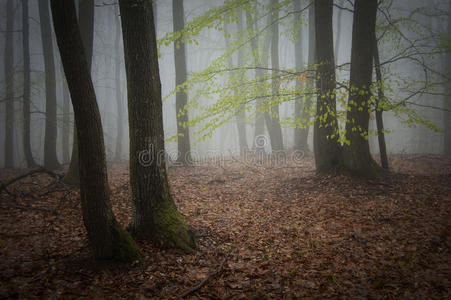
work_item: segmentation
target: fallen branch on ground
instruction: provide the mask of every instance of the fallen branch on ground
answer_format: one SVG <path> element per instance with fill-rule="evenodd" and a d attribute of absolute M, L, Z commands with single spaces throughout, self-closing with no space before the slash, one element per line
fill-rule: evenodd
<path fill-rule="evenodd" d="M 0 183 L 0 193 L 5 190 L 7 193 L 7 187 L 12 184 L 26 177 L 39 173 L 44 173 L 54 178 L 55 178 L 58 182 L 61 177 L 61 175 L 55 173 L 42 167 L 40 167 L 40 168 L 32 170 L 26 173 L 13 178 L 8 181 L 4 183 Z"/>

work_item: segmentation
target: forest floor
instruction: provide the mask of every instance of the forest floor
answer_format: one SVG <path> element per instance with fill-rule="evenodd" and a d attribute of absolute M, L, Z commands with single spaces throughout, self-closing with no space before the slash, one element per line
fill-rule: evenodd
<path fill-rule="evenodd" d="M 92 259 L 82 221 L 78 189 L 66 186 L 43 173 L 29 176 L 9 186 L 0 196 L 0 298 L 82 298 L 173 299 L 188 293 L 185 299 L 258 299 L 335 298 L 357 299 L 380 298 L 451 299 L 451 157 L 414 155 L 392 157 L 393 174 L 384 179 L 371 181 L 340 176 L 316 176 L 311 157 L 296 163 L 281 163 L 271 167 L 269 163 L 248 165 L 235 159 L 222 164 L 208 164 L 185 168 L 169 168 L 169 177 L 172 193 L 179 209 L 196 232 L 198 243 L 198 252 L 189 254 L 174 250 L 161 250 L 145 241 L 138 241 L 146 257 L 141 266 L 106 262 L 97 262 Z M 109 165 L 109 176 L 113 209 L 120 223 L 125 226 L 130 221 L 129 173 L 127 163 Z M 0 170 L 1 182 L 26 172 L 22 170 Z"/>

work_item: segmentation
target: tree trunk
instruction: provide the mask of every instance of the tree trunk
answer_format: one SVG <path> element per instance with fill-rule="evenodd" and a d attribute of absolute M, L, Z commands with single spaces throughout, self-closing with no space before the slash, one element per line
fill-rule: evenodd
<path fill-rule="evenodd" d="M 14 59 L 14 45 L 13 41 L 14 19 L 14 9 L 12 0 L 7 0 L 6 5 L 6 23 L 4 62 L 5 94 L 5 139 L 4 143 L 5 147 L 5 168 L 13 168 L 14 166 L 13 144 L 14 130 L 14 71 L 13 67 Z"/>
<path fill-rule="evenodd" d="M 371 157 L 369 147 L 368 136 L 369 114 L 369 106 L 371 93 L 373 58 L 373 40 L 375 36 L 375 27 L 377 8 L 377 0 L 356 0 L 354 7 L 351 59 L 350 82 L 350 88 L 346 126 L 346 139 L 348 144 L 344 146 L 343 158 L 345 167 L 353 174 L 359 176 L 373 177 L 377 176 L 376 164 Z"/>
<path fill-rule="evenodd" d="M 80 187 L 81 203 L 84 223 L 88 234 L 88 238 L 95 254 L 98 259 L 112 259 L 128 261 L 140 260 L 141 256 L 139 249 L 128 233 L 120 227 L 115 218 L 111 208 L 109 193 L 102 126 L 94 89 L 77 22 L 74 1 L 51 0 L 55 32 L 60 53 L 70 91 L 78 134 L 80 162 Z"/>
<path fill-rule="evenodd" d="M 388 159 L 387 155 L 385 137 L 384 133 L 383 116 L 382 117 L 383 112 L 383 108 L 380 107 L 380 103 L 385 101 L 385 97 L 382 85 L 382 76 L 381 72 L 379 52 L 377 39 L 375 34 L 373 41 L 373 45 L 374 65 L 376 73 L 376 78 L 378 85 L 378 97 L 375 104 L 375 108 L 376 120 L 378 136 L 379 149 L 380 153 L 381 165 L 385 170 L 389 169 Z"/>
<path fill-rule="evenodd" d="M 121 53 L 120 49 L 121 43 L 121 27 L 119 14 L 119 10 L 117 8 L 115 18 L 115 28 L 116 32 L 115 41 L 115 56 L 116 60 L 115 69 L 115 86 L 117 109 L 118 114 L 117 121 L 117 133 L 116 140 L 115 157 L 115 161 L 120 161 L 122 154 L 122 147 L 124 119 L 124 109 L 122 92 L 121 85 L 122 87 L 121 78 Z"/>
<path fill-rule="evenodd" d="M 257 141 L 264 133 L 265 120 L 264 119 L 263 113 L 261 113 L 262 99 L 258 98 L 256 100 L 256 110 L 254 134 L 254 139 L 252 147 L 256 152 L 260 153 L 264 152 L 264 147 L 259 143 Z M 268 61 L 266 58 L 260 58 L 259 54 L 259 43 L 258 34 L 255 37 L 251 39 L 251 50 L 253 54 L 253 62 L 256 68 L 255 75 L 257 90 L 260 84 L 258 82 L 263 79 L 264 73 L 263 69 L 259 68 L 263 66 L 262 60 Z M 253 35 L 256 31 L 256 25 L 252 26 L 251 20 L 251 16 L 250 12 L 246 10 L 246 15 L 247 29 L 252 32 Z M 266 39 L 265 44 L 269 46 L 269 39 Z M 267 46 L 262 48 L 267 49 Z"/>
<path fill-rule="evenodd" d="M 23 32 L 22 37 L 23 63 L 23 74 L 24 78 L 23 87 L 23 121 L 24 119 L 23 128 L 23 142 L 24 154 L 28 168 L 36 166 L 32 153 L 31 146 L 30 129 L 30 107 L 31 103 L 30 80 L 30 58 L 29 35 L 29 25 L 28 0 L 22 0 L 22 28 Z"/>
<path fill-rule="evenodd" d="M 336 96 L 334 91 L 336 86 L 332 22 L 333 5 L 333 0 L 318 0 L 314 2 L 315 20 L 316 60 L 318 64 L 317 71 L 316 87 L 317 91 L 317 105 L 314 129 L 314 147 L 316 170 L 320 173 L 326 173 L 334 170 L 341 165 L 341 149 L 338 141 L 339 137 L 339 132 L 336 111 Z"/>
<path fill-rule="evenodd" d="M 178 154 L 178 162 L 184 165 L 191 163 L 190 148 L 190 137 L 188 123 L 188 113 L 185 109 L 188 100 L 188 96 L 183 88 L 176 92 L 176 108 L 177 130 Z M 186 53 L 185 52 L 185 42 L 181 39 L 179 39 L 174 42 L 174 60 L 175 64 L 176 86 L 183 84 L 187 79 Z M 173 18 L 173 31 L 179 31 L 184 29 L 184 15 L 183 0 L 172 0 Z"/>
<path fill-rule="evenodd" d="M 272 90 L 273 100 L 276 102 L 279 97 L 279 92 L 280 82 L 278 69 L 279 69 L 279 34 L 278 19 L 279 15 L 278 0 L 271 0 L 271 6 L 275 7 L 272 13 L 272 21 L 273 23 L 271 27 L 272 30 L 271 35 L 271 57 L 272 79 Z M 279 120 L 279 105 L 275 103 L 270 109 L 270 111 L 265 113 L 265 119 L 268 131 L 270 136 L 272 152 L 278 152 L 284 150 L 283 143 L 283 139 L 282 132 Z"/>
<path fill-rule="evenodd" d="M 86 56 L 88 65 L 88 70 L 91 70 L 93 47 L 93 39 L 94 17 L 94 0 L 79 0 L 79 17 L 80 31 L 83 44 L 84 48 L 84 52 Z M 79 154 L 77 136 L 77 129 L 78 128 L 74 127 L 72 152 L 70 165 L 63 180 L 66 184 L 76 185 L 80 185 L 79 166 Z"/>
<path fill-rule="evenodd" d="M 177 209 L 170 193 L 167 178 L 165 163 L 161 89 L 153 14 L 151 1 L 119 0 L 124 46 L 124 52 L 128 93 L 128 103 L 130 146 L 130 180 L 133 208 L 133 214 L 130 229 L 135 235 L 149 238 L 162 246 L 179 248 L 191 251 L 196 247 L 193 235 L 184 221 Z"/>
<path fill-rule="evenodd" d="M 310 106 L 311 102 L 309 97 L 305 97 L 298 94 L 295 101 L 295 113 L 294 115 L 296 122 L 300 122 L 302 127 L 301 128 L 298 124 L 294 130 L 294 150 L 304 151 L 304 152 L 308 150 L 307 139 L 308 137 L 309 127 L 308 123 L 309 119 L 309 115 L 308 110 Z M 299 29 L 296 35 L 295 48 L 295 59 L 296 71 L 298 72 L 302 71 L 304 67 L 302 35 L 302 31 L 303 30 Z M 293 0 L 294 11 L 301 11 L 301 0 Z M 301 92 L 305 85 L 305 83 L 298 80 L 296 82 L 296 88 L 298 92 Z M 298 17 L 301 18 L 301 12 Z"/>
<path fill-rule="evenodd" d="M 62 115 L 63 113 L 62 140 L 62 146 L 63 162 L 66 163 L 70 160 L 69 153 L 69 149 L 70 127 L 70 95 L 66 79 L 65 79 L 63 67 L 61 65 L 61 73 L 63 80 L 62 79 L 63 102 L 63 110 Z"/>
<path fill-rule="evenodd" d="M 443 119 L 444 141 L 444 153 L 450 155 L 451 153 L 451 95 L 451 54 L 447 52 L 446 57 L 445 65 L 446 71 L 444 72 L 447 76 L 448 83 L 446 84 L 445 91 L 446 95 L 444 101 Z M 449 36 L 451 33 L 451 15 L 448 15 L 447 32 Z M 449 1 L 449 7 L 448 11 L 451 12 L 451 1 Z"/>
<path fill-rule="evenodd" d="M 39 11 L 41 34 L 42 43 L 44 58 L 45 80 L 46 110 L 44 148 L 44 165 L 46 168 L 51 170 L 57 168 L 59 164 L 56 151 L 57 143 L 57 114 L 56 91 L 55 66 L 54 59 L 52 36 L 48 0 L 38 0 L 39 7 Z"/>
<path fill-rule="evenodd" d="M 247 138 L 246 134 L 245 113 L 246 106 L 244 103 L 240 103 L 238 107 L 236 108 L 235 113 L 237 127 L 239 142 L 240 155 L 244 155 L 245 152 L 248 151 Z M 243 13 L 240 9 L 238 12 L 238 34 L 243 34 Z M 243 48 L 241 47 L 238 51 L 238 55 L 237 62 L 238 66 L 244 66 L 244 57 Z M 239 98 L 239 90 L 235 88 L 235 96 Z M 243 79 L 243 76 L 240 77 Z"/>

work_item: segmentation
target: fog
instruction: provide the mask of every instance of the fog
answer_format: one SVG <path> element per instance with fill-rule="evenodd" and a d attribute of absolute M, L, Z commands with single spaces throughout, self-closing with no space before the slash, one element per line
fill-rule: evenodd
<path fill-rule="evenodd" d="M 445 85 L 447 80 L 446 52 L 440 47 L 448 36 L 448 1 L 416 1 L 398 0 L 384 2 L 377 16 L 377 30 L 384 82 L 388 86 L 386 95 L 393 104 L 404 102 L 404 112 L 385 111 L 383 116 L 385 128 L 390 132 L 385 135 L 388 154 L 444 154 L 445 131 L 449 131 L 449 124 L 445 124 L 445 116 L 448 112 L 445 100 Z M 124 135 L 120 141 L 121 147 L 120 160 L 128 160 L 127 88 L 125 74 L 122 39 L 118 49 L 115 48 L 116 24 L 119 20 L 117 5 L 112 1 L 96 1 L 92 66 L 91 72 L 103 124 L 107 161 L 116 160 L 117 133 L 119 126 L 123 128 Z M 0 140 L 5 141 L 6 126 L 13 126 L 14 167 L 21 168 L 27 166 L 24 156 L 22 104 L 23 86 L 22 24 L 21 1 L 14 1 L 13 59 L 13 74 L 4 73 L 7 0 L 0 0 L 0 61 L 2 66 L 0 73 Z M 38 164 L 43 165 L 45 126 L 45 84 L 43 54 L 37 1 L 31 0 L 29 4 L 31 87 L 31 148 L 33 157 Z M 159 61 L 163 100 L 163 115 L 166 152 L 175 159 L 177 153 L 177 127 L 175 103 L 175 73 L 173 44 L 161 45 Z M 189 128 L 191 137 L 191 151 L 198 157 L 221 155 L 236 155 L 240 153 L 236 120 L 233 116 L 203 140 L 201 129 L 209 121 L 203 120 Z M 188 80 L 207 68 L 227 51 L 224 31 L 213 28 L 204 28 L 195 38 L 198 43 L 186 43 L 186 55 Z M 335 1 L 334 14 L 334 42 L 338 46 L 336 55 L 337 81 L 345 85 L 349 80 L 353 16 L 351 1 Z M 293 7 L 291 3 L 280 10 L 279 33 L 279 61 L 281 70 L 293 70 L 295 66 L 294 40 L 291 32 L 302 19 L 301 26 L 304 60 L 308 60 L 308 14 L 306 9 L 301 16 L 292 13 Z M 53 44 L 55 59 L 57 106 L 57 155 L 60 163 L 67 164 L 70 160 L 73 130 L 73 115 L 71 104 L 69 115 L 65 115 L 64 76 L 53 32 Z M 223 95 L 225 91 L 207 94 L 207 86 L 227 85 L 227 72 L 200 83 L 194 83 L 188 94 L 189 103 L 196 101 L 198 105 L 188 111 L 190 120 L 202 114 L 202 110 Z M 160 40 L 173 31 L 172 20 L 172 2 L 159 0 L 156 4 L 156 22 L 157 36 Z M 213 8 L 223 5 L 223 1 L 197 0 L 185 0 L 184 5 L 185 25 Z M 13 78 L 14 116 L 13 124 L 6 124 L 6 85 L 5 80 L 8 76 Z M 245 125 L 247 141 L 250 149 L 254 143 L 254 127 L 253 102 L 249 101 Z M 285 99 L 279 104 L 280 120 L 293 118 L 295 100 Z M 294 128 L 287 123 L 281 122 L 285 150 L 291 150 L 294 144 Z M 377 154 L 379 150 L 376 134 L 370 134 L 371 153 Z M 0 153 L 0 166 L 5 166 L 5 145 L 1 142 Z M 226 28 L 233 38 L 237 33 L 237 24 L 233 22 Z M 312 135 L 314 129 L 310 128 L 308 139 L 309 149 L 313 148 Z M 63 135 L 69 135 L 69 149 L 64 149 Z M 257 23 L 260 30 L 264 28 L 265 18 L 261 15 Z M 234 66 L 238 67 L 236 50 L 230 55 Z M 120 68 L 120 88 L 117 84 L 115 76 L 116 68 Z M 245 66 L 252 66 L 251 57 L 245 54 Z M 116 91 L 119 87 L 121 92 L 119 108 L 116 99 Z M 389 20 L 396 20 L 396 29 L 388 28 Z M 371 116 L 370 129 L 376 131 L 376 122 Z M 249 78 L 254 76 L 254 70 L 250 69 L 244 73 Z M 118 110 L 123 112 L 124 119 L 118 124 Z M 307 7 L 310 1 L 301 1 L 303 7 Z M 268 30 L 262 30 L 262 36 L 267 34 Z M 270 152 L 270 148 L 267 144 L 265 151 Z"/>

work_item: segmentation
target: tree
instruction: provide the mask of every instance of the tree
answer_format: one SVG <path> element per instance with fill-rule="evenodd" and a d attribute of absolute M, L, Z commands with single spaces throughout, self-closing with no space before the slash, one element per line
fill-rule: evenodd
<path fill-rule="evenodd" d="M 444 101 L 443 119 L 444 135 L 444 154 L 451 154 L 451 100 L 449 95 L 451 95 L 451 50 L 446 54 L 445 63 L 446 69 L 445 73 L 447 77 L 446 92 L 448 95 Z M 447 34 L 451 36 L 451 1 L 449 1 L 448 6 Z"/>
<path fill-rule="evenodd" d="M 318 0 L 314 2 L 315 22 L 316 57 L 317 67 L 317 77 L 316 81 L 317 95 L 317 103 L 314 127 L 314 149 L 316 169 L 318 173 L 326 173 L 337 169 L 341 163 L 341 151 L 339 141 L 339 133 L 336 112 L 336 99 L 334 90 L 336 85 L 332 22 L 333 4 L 333 0 Z"/>
<path fill-rule="evenodd" d="M 88 69 L 91 70 L 93 47 L 93 40 L 94 18 L 94 0 L 79 0 L 79 15 L 80 31 L 88 65 Z M 79 170 L 79 156 L 77 134 L 77 129 L 75 125 L 73 136 L 73 142 L 71 160 L 69 167 L 63 180 L 66 184 L 79 185 L 80 181 Z"/>
<path fill-rule="evenodd" d="M 77 23 L 74 1 L 51 0 L 52 13 L 57 41 L 71 96 L 77 129 L 77 137 L 79 142 L 80 174 L 80 190 L 83 219 L 88 235 L 89 240 L 97 259 L 114 259 L 128 261 L 134 261 L 140 259 L 141 255 L 139 249 L 130 236 L 117 222 L 112 211 L 110 201 L 102 126 L 94 89 L 79 29 Z"/>
<path fill-rule="evenodd" d="M 344 164 L 347 169 L 356 175 L 372 177 L 376 176 L 376 165 L 370 154 L 368 139 L 369 109 L 371 98 L 372 72 L 373 64 L 373 40 L 375 37 L 375 28 L 377 8 L 377 0 L 356 0 L 354 7 L 353 27 L 352 36 L 351 61 L 350 81 L 348 107 L 346 122 L 346 141 L 343 154 Z"/>
<path fill-rule="evenodd" d="M 14 59 L 13 38 L 14 16 L 13 0 L 8 0 L 6 3 L 6 22 L 4 63 L 5 89 L 5 110 L 6 114 L 5 121 L 5 139 L 4 143 L 5 147 L 5 167 L 10 168 L 14 167 L 13 145 L 14 127 L 14 88 L 13 65 Z"/>
<path fill-rule="evenodd" d="M 272 93 L 275 104 L 271 106 L 270 110 L 265 112 L 265 119 L 271 142 L 271 147 L 273 152 L 281 151 L 284 149 L 283 144 L 283 139 L 282 132 L 279 120 L 279 109 L 278 102 L 280 82 L 278 70 L 279 70 L 279 29 L 277 20 L 279 16 L 278 0 L 271 0 L 271 5 L 273 10 L 272 13 L 271 40 L 271 57 L 272 79 Z"/>
<path fill-rule="evenodd" d="M 374 66 L 376 73 L 376 77 L 378 89 L 378 97 L 375 103 L 375 110 L 377 129 L 377 133 L 380 153 L 381 165 L 384 169 L 388 170 L 389 168 L 386 147 L 384 130 L 383 119 L 383 112 L 382 103 L 385 99 L 384 91 L 382 85 L 382 74 L 381 70 L 379 52 L 377 39 L 375 34 L 373 41 L 373 46 Z M 376 33 L 374 30 L 374 34 Z"/>
<path fill-rule="evenodd" d="M 309 114 L 308 110 L 310 106 L 311 102 L 309 97 L 304 97 L 300 95 L 296 95 L 302 99 L 295 99 L 295 116 L 296 123 L 301 122 L 303 126 L 300 128 L 298 124 L 294 130 L 294 150 L 306 151 L 308 150 L 307 139 L 308 138 L 309 126 L 308 124 Z M 295 61 L 296 71 L 299 72 L 304 68 L 304 58 L 302 38 L 302 30 L 299 28 L 296 34 L 295 49 Z M 296 89 L 300 94 L 305 84 L 306 83 L 300 80 L 296 80 Z M 301 11 L 301 0 L 293 0 L 293 7 L 295 11 Z M 312 31 L 314 34 L 314 23 L 310 24 L 310 17 L 309 20 L 309 32 Z M 300 19 L 302 15 L 300 12 L 298 17 L 297 15 L 296 18 Z M 309 40 L 309 47 L 313 43 Z M 309 57 L 311 51 L 309 49 Z M 311 35 L 309 34 L 309 38 Z"/>
<path fill-rule="evenodd" d="M 115 161 L 120 161 L 122 153 L 123 127 L 124 118 L 123 113 L 124 109 L 123 104 L 123 98 L 121 86 L 121 61 L 122 63 L 121 57 L 120 45 L 121 47 L 121 27 L 119 14 L 119 10 L 116 6 L 115 13 L 115 56 L 116 60 L 115 67 L 115 83 L 116 101 L 118 114 L 117 121 L 117 133 L 116 140 L 115 157 Z"/>
<path fill-rule="evenodd" d="M 164 138 L 162 112 L 161 83 L 160 81 L 154 20 L 151 1 L 119 0 L 124 46 L 124 53 L 128 93 L 129 134 L 130 138 L 130 182 L 133 207 L 133 215 L 129 229 L 135 235 L 149 238 L 158 244 L 168 247 L 174 247 L 192 251 L 196 245 L 192 234 L 176 207 L 169 190 L 166 171 L 164 152 Z"/>
<path fill-rule="evenodd" d="M 24 154 L 26 161 L 28 167 L 36 166 L 32 153 L 31 147 L 30 132 L 30 113 L 31 97 L 30 84 L 31 86 L 30 77 L 30 58 L 29 35 L 29 24 L 28 1 L 22 0 L 22 32 L 23 30 L 22 39 L 23 63 L 23 74 L 24 78 L 23 85 L 23 121 L 24 119 L 23 128 L 23 144 Z"/>
<path fill-rule="evenodd" d="M 44 57 L 45 81 L 45 93 L 46 97 L 45 106 L 46 110 L 45 119 L 44 163 L 46 168 L 51 170 L 57 168 L 59 164 L 56 151 L 57 133 L 57 114 L 56 91 L 55 67 L 50 19 L 49 10 L 49 4 L 48 0 L 38 0 L 42 44 Z"/>
<path fill-rule="evenodd" d="M 176 109 L 177 131 L 178 155 L 178 162 L 184 165 L 188 164 L 191 160 L 190 153 L 190 137 L 188 123 L 188 113 L 185 109 L 187 102 L 187 94 L 183 89 L 178 90 L 176 94 Z M 175 66 L 176 86 L 183 84 L 187 78 L 187 74 L 185 46 L 184 40 L 180 38 L 174 42 L 174 60 Z M 181 31 L 184 27 L 184 13 L 183 0 L 172 0 L 173 22 L 173 31 Z"/>
<path fill-rule="evenodd" d="M 63 99 L 62 120 L 62 140 L 61 138 L 62 150 L 63 162 L 66 163 L 71 159 L 69 156 L 69 152 L 70 122 L 70 95 L 66 80 L 64 76 L 64 71 L 61 65 L 61 74 L 63 79 L 62 82 Z"/>

